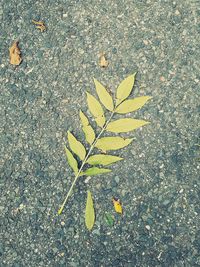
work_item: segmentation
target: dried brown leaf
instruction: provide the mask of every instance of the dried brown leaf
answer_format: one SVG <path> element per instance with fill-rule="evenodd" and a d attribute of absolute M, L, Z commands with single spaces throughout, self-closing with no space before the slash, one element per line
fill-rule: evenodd
<path fill-rule="evenodd" d="M 100 67 L 105 68 L 108 66 L 108 62 L 105 56 L 105 53 L 103 52 L 100 53 L 99 65 Z"/>
<path fill-rule="evenodd" d="M 20 55 L 21 55 L 20 48 L 19 50 L 18 43 L 20 42 L 16 41 L 15 41 L 9 49 L 10 59 L 10 64 L 15 65 L 19 65 L 21 63 L 22 59 Z"/>

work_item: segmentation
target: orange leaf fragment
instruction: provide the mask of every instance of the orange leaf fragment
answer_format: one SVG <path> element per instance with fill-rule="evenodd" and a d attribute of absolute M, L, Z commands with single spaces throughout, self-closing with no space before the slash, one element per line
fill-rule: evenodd
<path fill-rule="evenodd" d="M 9 47 L 10 60 L 10 64 L 15 65 L 19 65 L 21 63 L 22 59 L 20 55 L 21 53 L 19 48 L 18 45 L 19 42 L 17 41 L 16 40 L 10 48 Z"/>
<path fill-rule="evenodd" d="M 99 63 L 100 67 L 105 68 L 108 66 L 108 62 L 105 56 L 105 53 L 103 52 L 101 52 L 100 55 Z"/>
<path fill-rule="evenodd" d="M 116 212 L 122 214 L 123 211 L 121 203 L 119 199 L 113 198 L 112 199 L 112 203 L 113 201 L 114 208 Z"/>

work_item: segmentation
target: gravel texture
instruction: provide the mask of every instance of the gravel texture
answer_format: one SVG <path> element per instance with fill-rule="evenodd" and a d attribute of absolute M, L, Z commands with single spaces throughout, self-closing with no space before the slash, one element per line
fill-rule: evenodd
<path fill-rule="evenodd" d="M 200 6 L 197 0 L 176 1 L 160 0 L 117 0 L 113 1 L 53 0 L 36 1 L 22 0 L 2 0 L 0 4 L 0 81 L 1 85 L 0 109 L 1 177 L 0 188 L 1 192 L 0 211 L 0 266 L 27 267 L 64 266 L 75 267 L 94 266 L 111 267 L 180 266 L 193 267 L 200 266 L 199 178 L 198 125 L 199 116 L 200 48 Z M 124 157 L 125 161 L 116 163 L 109 174 L 94 177 L 86 183 L 81 178 L 61 217 L 56 215 L 57 210 L 70 186 L 73 176 L 65 158 L 63 147 L 66 137 L 66 131 L 70 129 L 80 140 L 84 140 L 78 116 L 79 109 L 86 110 L 86 90 L 95 95 L 93 77 L 97 78 L 114 93 L 119 82 L 137 70 L 138 73 L 133 95 L 150 95 L 154 97 L 142 110 L 130 116 L 150 120 L 151 124 L 134 132 L 135 141 L 125 149 L 116 154 Z M 96 223 L 92 233 L 86 230 L 84 222 L 84 212 L 87 188 L 91 190 L 94 196 L 96 212 Z M 14 40 L 18 40 L 23 58 L 22 64 L 16 67 L 9 64 L 8 50 Z M 124 212 L 123 217 L 114 213 L 111 200 L 112 196 L 119 197 L 123 204 Z M 98 53 L 105 50 L 109 63 L 108 69 L 101 69 L 98 64 Z M 115 224 L 112 228 L 105 224 L 104 217 L 105 210 L 115 215 Z M 41 32 L 32 24 L 31 19 L 44 21 L 47 26 L 47 32 Z"/>

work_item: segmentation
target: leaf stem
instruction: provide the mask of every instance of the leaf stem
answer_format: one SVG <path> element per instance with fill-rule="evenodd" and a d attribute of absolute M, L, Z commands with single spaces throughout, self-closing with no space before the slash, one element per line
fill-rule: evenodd
<path fill-rule="evenodd" d="M 81 166 L 71 185 L 71 186 L 62 204 L 58 211 L 59 216 L 62 212 L 66 203 L 67 203 L 68 198 L 69 198 L 72 191 L 76 183 L 83 168 L 87 160 L 95 146 L 96 143 L 105 130 L 108 124 L 112 118 L 114 114 L 115 110 L 115 108 L 112 112 L 110 117 L 104 125 L 102 129 L 101 130 L 101 131 L 95 139 L 90 148 L 84 160 L 83 161 Z"/>

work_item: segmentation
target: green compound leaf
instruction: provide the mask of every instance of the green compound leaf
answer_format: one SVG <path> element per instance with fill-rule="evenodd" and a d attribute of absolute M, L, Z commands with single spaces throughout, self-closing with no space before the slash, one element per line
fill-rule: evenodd
<path fill-rule="evenodd" d="M 90 168 L 83 172 L 81 172 L 81 176 L 85 175 L 87 176 L 91 176 L 99 174 L 102 174 L 107 173 L 112 171 L 109 169 L 100 168 L 96 167 L 91 167 L 93 168 Z"/>
<path fill-rule="evenodd" d="M 95 138 L 95 133 L 93 129 L 89 124 L 89 122 L 87 118 L 81 110 L 79 114 L 80 114 L 80 116 L 82 125 L 82 129 L 85 135 L 86 140 L 90 145 L 94 142 Z"/>
<path fill-rule="evenodd" d="M 85 222 L 87 229 L 91 231 L 94 225 L 95 221 L 95 212 L 93 202 L 92 195 L 90 191 L 87 191 L 87 197 L 85 213 Z"/>
<path fill-rule="evenodd" d="M 98 126 L 103 127 L 104 123 L 105 125 L 105 120 L 103 108 L 102 107 L 98 100 L 93 96 L 87 92 L 87 101 L 89 109 L 92 115 L 93 115 Z"/>
<path fill-rule="evenodd" d="M 89 157 L 87 161 L 88 164 L 93 165 L 102 165 L 104 166 L 109 165 L 113 163 L 118 161 L 123 160 L 123 158 L 115 156 L 110 155 L 98 154 L 99 155 L 94 155 Z"/>
<path fill-rule="evenodd" d="M 117 107 L 115 111 L 118 113 L 123 114 L 129 113 L 137 110 L 144 106 L 146 102 L 152 98 L 153 97 L 147 96 L 140 96 L 142 97 L 133 98 L 135 99 L 130 99 L 126 100 Z"/>
<path fill-rule="evenodd" d="M 65 149 L 68 161 L 70 165 L 73 169 L 76 175 L 65 197 L 63 202 L 58 211 L 58 214 L 61 214 L 80 176 L 84 175 L 89 176 L 111 172 L 111 169 L 99 168 L 95 166 L 98 165 L 106 166 L 123 159 L 122 158 L 110 155 L 106 155 L 100 154 L 92 155 L 94 148 L 98 149 L 105 153 L 110 150 L 115 150 L 123 148 L 127 146 L 132 142 L 133 138 L 124 138 L 114 135 L 115 136 L 102 137 L 106 130 L 107 131 L 118 133 L 131 131 L 149 123 L 148 121 L 125 118 L 112 121 L 113 116 L 117 113 L 124 114 L 140 109 L 151 97 L 147 96 L 138 97 L 136 98 L 127 100 L 131 92 L 134 85 L 136 73 L 134 73 L 123 80 L 119 85 L 117 89 L 115 107 L 113 104 L 113 99 L 102 84 L 95 79 L 94 80 L 96 91 L 99 98 L 99 102 L 95 97 L 88 93 L 87 94 L 87 102 L 90 112 L 93 116 L 98 126 L 102 128 L 98 134 L 96 135 L 87 118 L 81 110 L 80 113 L 80 117 L 86 140 L 90 145 L 86 156 L 86 148 L 68 131 L 69 150 Z M 88 194 L 86 212 L 86 224 L 88 229 L 91 230 L 94 224 L 95 217 L 91 193 L 89 191 Z M 116 212 L 122 214 L 122 207 L 119 201 L 113 198 L 113 202 Z M 74 153 L 83 161 L 81 165 L 79 170 L 78 168 L 78 164 L 75 158 L 74 159 Z M 109 118 L 105 121 L 103 106 L 108 110 L 110 114 Z M 107 215 L 107 220 L 111 224 L 111 218 Z M 87 170 L 87 164 L 90 165 Z"/>
<path fill-rule="evenodd" d="M 121 119 L 111 122 L 107 125 L 106 130 L 110 132 L 119 133 L 131 131 L 143 126 L 150 123 L 151 122 L 149 122 L 142 120 L 133 119 L 129 118 L 124 118 L 126 119 Z"/>
<path fill-rule="evenodd" d="M 72 151 L 82 160 L 84 160 L 84 159 L 86 155 L 86 151 L 83 145 L 68 131 L 68 139 L 69 145 Z"/>
<path fill-rule="evenodd" d="M 127 139 L 125 139 L 121 137 L 105 137 L 98 139 L 98 140 L 95 145 L 95 147 L 96 147 L 104 152 L 108 151 L 109 150 L 115 150 L 120 149 L 126 146 L 132 142 L 133 138 Z"/>
<path fill-rule="evenodd" d="M 116 100 L 116 106 L 117 106 L 125 99 L 129 96 L 132 90 L 135 80 L 136 73 L 133 73 L 135 74 L 129 76 L 122 81 L 117 89 Z"/>
<path fill-rule="evenodd" d="M 95 88 L 96 86 L 96 91 L 101 102 L 105 107 L 107 109 L 110 111 L 113 111 L 114 107 L 113 101 L 111 96 L 110 95 L 107 91 L 105 87 L 99 82 L 95 79 L 94 78 Z"/>
<path fill-rule="evenodd" d="M 66 146 L 65 145 L 65 150 L 68 161 L 68 162 L 70 166 L 73 170 L 75 174 L 75 176 L 78 172 L 78 164 L 76 160 L 73 156 L 71 152 L 68 150 Z"/>

